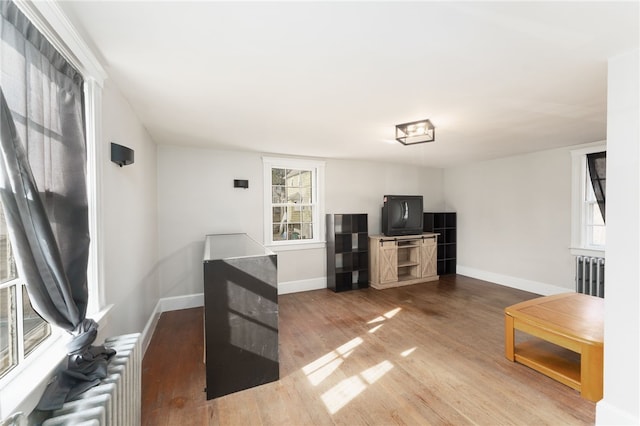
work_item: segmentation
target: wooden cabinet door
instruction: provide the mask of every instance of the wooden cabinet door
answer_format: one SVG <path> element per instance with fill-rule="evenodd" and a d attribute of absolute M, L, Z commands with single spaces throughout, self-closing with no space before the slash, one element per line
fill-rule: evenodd
<path fill-rule="evenodd" d="M 421 258 L 420 264 L 421 274 L 422 278 L 437 276 L 437 250 L 436 237 L 433 238 L 426 238 L 422 240 L 420 252 Z"/>
<path fill-rule="evenodd" d="M 378 250 L 379 255 L 378 258 L 378 263 L 380 283 L 386 283 L 398 281 L 398 276 L 397 271 L 398 267 L 397 254 L 397 249 L 395 241 L 385 241 L 380 243 Z"/>

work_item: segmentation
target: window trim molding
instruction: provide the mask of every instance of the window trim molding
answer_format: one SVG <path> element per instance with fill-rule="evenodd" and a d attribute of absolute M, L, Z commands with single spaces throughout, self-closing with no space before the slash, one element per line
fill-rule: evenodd
<path fill-rule="evenodd" d="M 571 155 L 571 232 L 570 253 L 573 255 L 584 255 L 604 257 L 606 249 L 602 250 L 595 247 L 588 247 L 585 245 L 586 239 L 584 232 L 583 201 L 585 197 L 586 185 L 586 163 L 585 159 L 587 154 L 597 152 L 606 151 L 606 140 L 599 141 L 582 145 L 570 151 Z"/>
<path fill-rule="evenodd" d="M 263 156 L 263 186 L 264 190 L 263 211 L 264 218 L 263 221 L 263 245 L 274 251 L 283 251 L 305 249 L 325 248 L 325 223 L 324 219 L 325 209 L 324 205 L 325 199 L 325 179 L 324 175 L 325 169 L 325 161 L 312 159 L 287 157 L 279 157 Z M 271 169 L 274 167 L 286 167 L 298 169 L 314 170 L 316 188 L 313 189 L 317 199 L 315 203 L 318 218 L 314 218 L 314 230 L 317 234 L 316 237 L 310 240 L 292 240 L 277 242 L 273 242 L 271 232 L 272 225 L 271 204 Z"/>

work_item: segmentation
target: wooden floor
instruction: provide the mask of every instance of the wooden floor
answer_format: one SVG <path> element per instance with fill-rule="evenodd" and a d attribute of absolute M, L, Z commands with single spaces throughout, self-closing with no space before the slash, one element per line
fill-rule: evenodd
<path fill-rule="evenodd" d="M 439 281 L 386 290 L 367 289 L 341 293 L 321 290 L 279 296 L 280 381 L 207 401 L 205 397 L 205 371 L 203 363 L 203 321 L 201 308 L 163 313 L 143 361 L 142 425 L 353 425 L 571 425 L 594 424 L 595 404 L 581 398 L 578 392 L 524 366 L 510 362 L 504 356 L 504 308 L 537 295 L 461 276 L 444 276 Z"/>

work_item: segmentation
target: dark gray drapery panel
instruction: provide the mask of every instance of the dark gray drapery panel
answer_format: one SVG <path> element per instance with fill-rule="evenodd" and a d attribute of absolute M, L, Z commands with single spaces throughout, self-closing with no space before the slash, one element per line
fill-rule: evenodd
<path fill-rule="evenodd" d="M 606 198 L 606 151 L 602 152 L 587 154 L 587 163 L 591 182 L 599 208 L 603 218 L 606 224 L 605 210 Z"/>
<path fill-rule="evenodd" d="M 0 80 L 1 106 L 1 155 L 0 192 L 19 274 L 24 281 L 34 308 L 45 320 L 71 333 L 74 337 L 68 348 L 68 368 L 52 380 L 39 404 L 39 409 L 52 409 L 61 406 L 63 402 L 99 382 L 106 374 L 106 364 L 114 351 L 91 346 L 97 334 L 97 323 L 85 318 L 88 298 L 87 281 L 87 268 L 89 247 L 88 208 L 86 189 L 86 154 L 83 111 L 82 76 L 60 55 L 11 2 L 0 1 L 1 69 Z"/>

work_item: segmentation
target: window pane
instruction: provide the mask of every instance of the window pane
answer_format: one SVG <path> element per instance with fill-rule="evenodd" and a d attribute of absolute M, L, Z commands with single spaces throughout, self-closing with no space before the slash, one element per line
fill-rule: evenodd
<path fill-rule="evenodd" d="M 283 186 L 273 186 L 272 189 L 272 203 L 275 204 L 279 204 L 286 203 L 286 198 L 285 187 Z"/>
<path fill-rule="evenodd" d="M 592 224 L 604 226 L 605 225 L 600 208 L 598 204 L 593 204 L 590 206 L 591 214 L 590 220 Z"/>
<path fill-rule="evenodd" d="M 2 207 L 0 204 L 0 283 L 12 280 L 17 278 L 17 273 L 9 239 L 7 227 Z"/>
<path fill-rule="evenodd" d="M 22 286 L 23 298 L 23 322 L 24 344 L 24 350 L 25 356 L 28 354 L 50 335 L 51 331 L 50 325 L 39 316 L 35 311 L 32 306 L 25 286 Z"/>
<path fill-rule="evenodd" d="M 301 202 L 307 204 L 313 203 L 312 202 L 312 190 L 310 186 L 308 187 L 304 187 L 304 186 L 300 188 L 301 198 Z"/>
<path fill-rule="evenodd" d="M 302 222 L 300 218 L 301 216 L 300 208 L 296 207 L 290 207 L 288 210 L 288 215 L 287 220 L 289 224 Z"/>
<path fill-rule="evenodd" d="M 279 225 L 273 225 L 273 229 L 272 238 L 273 241 L 281 241 L 286 239 L 286 225 L 281 226 Z"/>
<path fill-rule="evenodd" d="M 300 192 L 300 188 L 298 187 L 288 187 L 286 188 L 287 198 L 287 202 L 294 203 L 300 203 L 302 200 L 302 196 Z"/>
<path fill-rule="evenodd" d="M 596 198 L 588 169 L 587 167 L 586 173 L 585 194 L 585 201 L 590 202 L 596 202 Z"/>
<path fill-rule="evenodd" d="M 302 229 L 301 238 L 304 239 L 312 239 L 313 237 L 313 227 L 311 223 L 305 223 L 303 224 L 302 225 Z"/>
<path fill-rule="evenodd" d="M 313 222 L 312 217 L 313 217 L 312 212 L 312 207 L 308 206 L 303 206 L 305 207 L 301 207 L 301 222 L 305 223 L 309 223 Z"/>
<path fill-rule="evenodd" d="M 603 226 L 594 226 L 592 227 L 591 228 L 591 242 L 593 245 L 600 246 L 605 246 L 606 240 L 606 228 Z"/>
<path fill-rule="evenodd" d="M 289 223 L 287 227 L 287 234 L 286 239 L 289 240 L 297 240 L 301 239 L 301 231 L 300 227 L 301 227 L 300 223 Z"/>
<path fill-rule="evenodd" d="M 5 373 L 17 364 L 16 328 L 15 326 L 16 322 L 15 295 L 14 296 L 15 286 L 10 286 L 5 288 L 0 289 L 0 376 Z"/>
<path fill-rule="evenodd" d="M 272 221 L 273 229 L 273 241 L 278 241 L 286 239 L 286 228 L 287 220 L 286 211 L 286 207 L 273 207 L 273 217 Z"/>
<path fill-rule="evenodd" d="M 300 171 L 298 170 L 287 170 L 286 173 L 286 186 L 292 187 L 296 187 L 300 186 Z"/>
<path fill-rule="evenodd" d="M 300 174 L 300 186 L 303 187 L 309 187 L 309 189 L 312 185 L 312 175 L 311 171 L 305 170 L 307 171 L 301 171 Z"/>
<path fill-rule="evenodd" d="M 276 168 L 272 168 L 272 185 L 285 185 L 285 169 Z"/>

